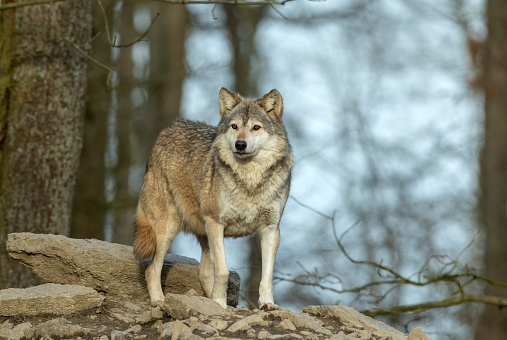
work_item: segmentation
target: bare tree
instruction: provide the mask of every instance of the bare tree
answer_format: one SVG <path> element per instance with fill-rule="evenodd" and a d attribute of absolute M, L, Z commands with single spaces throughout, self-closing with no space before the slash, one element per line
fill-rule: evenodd
<path fill-rule="evenodd" d="M 500 0 L 488 0 L 486 14 L 487 18 L 488 36 L 485 44 L 483 66 L 483 81 L 485 100 L 484 141 L 481 157 L 480 182 L 481 186 L 480 211 L 483 226 L 486 233 L 485 258 L 486 276 L 496 281 L 507 282 L 507 137 L 507 66 L 505 62 L 507 58 L 507 2 Z M 476 335 L 476 339 L 504 339 L 507 333 L 507 310 L 489 306 L 484 309 Z M 507 297 L 507 291 L 503 288 L 491 286 L 486 289 L 488 294 Z"/>
<path fill-rule="evenodd" d="M 27 231 L 45 233 L 68 234 L 73 193 L 81 148 L 88 59 L 81 52 L 88 50 L 91 37 L 90 1 L 73 0 L 65 2 L 0 10 L 0 80 L 0 124 L 1 128 L 0 149 L 0 217 L 0 249 L 1 287 L 23 286 L 36 282 L 35 276 L 22 266 L 9 262 L 5 250 L 6 234 L 15 231 Z"/>

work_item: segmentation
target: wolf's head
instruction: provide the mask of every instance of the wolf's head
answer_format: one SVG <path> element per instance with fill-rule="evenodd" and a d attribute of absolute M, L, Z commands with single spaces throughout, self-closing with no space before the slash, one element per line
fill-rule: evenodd
<path fill-rule="evenodd" d="M 224 138 L 223 142 L 227 142 L 230 151 L 236 160 L 242 159 L 246 161 L 258 157 L 280 156 L 272 153 L 282 153 L 289 148 L 282 120 L 283 103 L 280 93 L 275 89 L 271 91 L 260 99 L 256 99 L 244 98 L 237 94 L 229 92 L 226 88 L 221 88 L 219 95 L 221 120 L 218 129 L 219 138 Z"/>

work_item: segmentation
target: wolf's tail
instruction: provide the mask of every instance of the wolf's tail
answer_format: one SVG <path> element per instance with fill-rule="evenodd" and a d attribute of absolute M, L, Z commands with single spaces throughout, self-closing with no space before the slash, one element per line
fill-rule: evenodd
<path fill-rule="evenodd" d="M 155 233 L 153 229 L 148 222 L 144 213 L 141 209 L 138 209 L 135 225 L 135 229 L 134 250 L 134 254 L 137 259 L 140 260 L 152 257 L 155 253 L 156 249 L 156 237 Z"/>

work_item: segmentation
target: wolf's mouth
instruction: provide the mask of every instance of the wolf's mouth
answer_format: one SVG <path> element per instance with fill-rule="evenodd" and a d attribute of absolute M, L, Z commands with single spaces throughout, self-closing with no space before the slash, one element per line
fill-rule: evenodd
<path fill-rule="evenodd" d="M 254 154 L 253 152 L 237 151 L 235 151 L 234 154 L 236 157 L 241 158 L 247 158 L 253 156 Z"/>

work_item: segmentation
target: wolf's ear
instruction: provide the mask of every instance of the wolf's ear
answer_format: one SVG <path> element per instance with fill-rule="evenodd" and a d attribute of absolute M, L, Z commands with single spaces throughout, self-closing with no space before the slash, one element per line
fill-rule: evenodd
<path fill-rule="evenodd" d="M 219 93 L 220 111 L 221 116 L 223 117 L 226 113 L 233 109 L 240 101 L 241 97 L 234 93 L 232 93 L 226 89 L 227 88 L 222 87 Z"/>
<path fill-rule="evenodd" d="M 271 118 L 275 119 L 280 120 L 282 115 L 283 109 L 283 103 L 282 98 L 279 92 L 275 88 L 267 94 L 263 96 L 259 103 L 268 114 Z"/>

